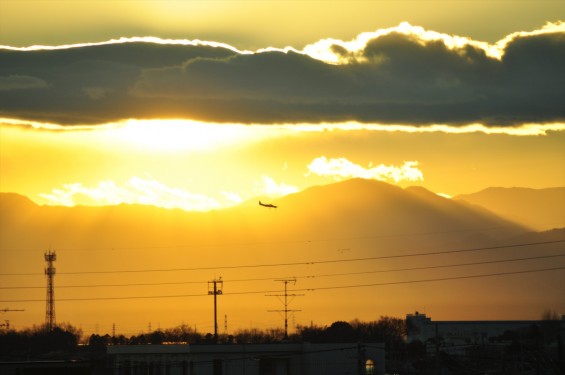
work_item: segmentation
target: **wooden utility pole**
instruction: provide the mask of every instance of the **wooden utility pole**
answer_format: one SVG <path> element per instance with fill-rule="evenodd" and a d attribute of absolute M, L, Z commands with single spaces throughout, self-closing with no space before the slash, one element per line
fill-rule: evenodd
<path fill-rule="evenodd" d="M 220 277 L 219 279 L 215 279 L 208 282 L 208 294 L 214 296 L 214 342 L 218 343 L 217 342 L 218 338 L 218 334 L 217 311 L 217 295 L 222 294 L 223 286 L 223 282 Z"/>

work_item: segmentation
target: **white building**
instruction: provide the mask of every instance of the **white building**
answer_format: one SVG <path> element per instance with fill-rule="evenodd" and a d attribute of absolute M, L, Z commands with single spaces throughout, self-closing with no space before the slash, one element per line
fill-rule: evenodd
<path fill-rule="evenodd" d="M 270 375 L 349 374 L 385 375 L 385 358 L 384 343 L 368 343 L 363 344 L 347 343 L 328 343 L 321 344 L 299 343 L 279 343 L 275 344 L 231 344 L 205 345 L 176 344 L 170 345 L 135 345 L 109 346 L 106 351 L 113 361 L 114 374 L 119 375 Z"/>

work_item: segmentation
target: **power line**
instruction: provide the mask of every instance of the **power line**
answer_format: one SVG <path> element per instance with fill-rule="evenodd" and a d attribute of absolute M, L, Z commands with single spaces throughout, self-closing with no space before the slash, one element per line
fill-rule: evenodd
<path fill-rule="evenodd" d="M 565 254 L 558 254 L 554 255 L 550 255 L 522 258 L 515 258 L 499 260 L 485 261 L 442 265 L 428 266 L 401 268 L 382 270 L 360 271 L 356 272 L 338 273 L 323 274 L 310 276 L 306 276 L 306 278 L 324 277 L 343 276 L 352 275 L 367 274 L 380 273 L 393 272 L 410 271 L 456 267 L 479 265 L 493 264 L 510 262 L 530 260 L 544 259 L 551 258 L 564 257 Z"/>
<path fill-rule="evenodd" d="M 565 266 L 561 267 L 557 267 L 541 269 L 514 271 L 486 274 L 472 275 L 448 277 L 427 279 L 415 280 L 401 281 L 381 283 L 356 284 L 352 285 L 313 288 L 295 289 L 295 291 L 313 291 L 320 290 L 343 289 L 376 286 L 394 285 L 407 284 L 442 281 L 459 280 L 486 277 L 490 277 L 511 275 L 541 272 L 560 270 L 565 270 Z"/>
<path fill-rule="evenodd" d="M 198 284 L 206 283 L 204 281 L 184 281 L 180 282 L 168 282 L 146 283 L 137 283 L 115 284 L 95 284 L 73 285 L 63 285 L 57 286 L 57 289 L 66 288 L 82 288 L 105 287 L 118 287 L 141 286 L 147 286 L 170 285 Z M 38 286 L 27 286 L 5 287 L 1 286 L 0 289 L 34 289 L 45 288 Z"/>
<path fill-rule="evenodd" d="M 474 262 L 451 264 L 390 269 L 350 272 L 306 275 L 298 276 L 293 276 L 294 279 L 305 279 L 323 277 L 343 276 L 367 274 L 396 272 L 422 270 L 467 266 L 493 264 L 522 261 L 565 257 L 565 253 L 561 254 L 545 255 L 520 258 L 514 258 L 495 260 Z M 181 281 L 178 282 L 135 283 L 115 284 L 95 284 L 73 285 L 60 285 L 56 289 L 67 288 L 86 288 L 109 287 L 151 286 L 170 285 L 204 284 L 208 281 Z M 267 278 L 226 279 L 225 282 L 246 282 L 255 281 L 278 280 L 290 277 L 269 277 Z M 15 289 L 41 289 L 45 286 L 16 286 L 10 287 L 0 286 L 0 289 L 6 290 Z"/>
<path fill-rule="evenodd" d="M 537 269 L 492 273 L 487 274 L 469 275 L 449 277 L 401 281 L 377 283 L 343 285 L 323 287 L 295 289 L 293 291 L 309 291 L 328 290 L 343 289 L 367 287 L 396 285 L 446 281 L 470 279 L 488 277 L 492 277 L 523 274 L 561 270 L 565 270 L 565 266 L 561 267 L 557 267 Z M 57 301 L 84 301 L 107 300 L 120 300 L 143 299 L 173 298 L 196 297 L 201 297 L 208 296 L 208 294 L 180 294 L 178 295 L 166 295 L 144 296 L 110 297 L 73 298 L 62 298 Z M 225 293 L 222 295 L 237 295 L 260 294 L 280 292 L 280 290 L 264 290 L 260 291 L 248 291 Z M 0 302 L 44 302 L 44 299 L 26 300 L 0 300 Z"/>
<path fill-rule="evenodd" d="M 276 245 L 304 244 L 324 242 L 355 240 L 366 240 L 380 238 L 412 237 L 455 233 L 469 233 L 478 232 L 497 231 L 503 228 L 514 228 L 514 225 L 508 225 L 501 225 L 468 229 L 449 230 L 437 231 L 427 231 L 407 233 L 395 233 L 377 234 L 361 236 L 309 239 L 283 240 L 274 241 L 240 242 L 213 244 L 194 243 L 190 244 L 153 245 L 149 246 L 111 246 L 74 248 L 59 248 L 59 250 L 70 251 L 101 251 L 130 250 L 172 249 L 179 248 L 211 248 L 242 247 Z M 28 248 L 14 248 L 10 249 L 2 249 L 2 251 L 36 251 L 36 249 Z"/>
<path fill-rule="evenodd" d="M 229 269 L 254 268 L 308 265 L 338 263 L 353 262 L 369 260 L 376 260 L 402 258 L 437 255 L 452 254 L 470 252 L 485 251 L 508 248 L 533 246 L 560 243 L 565 242 L 565 239 L 561 240 L 546 241 L 484 247 L 464 249 L 439 251 L 421 253 L 399 254 L 370 257 L 315 261 L 301 262 L 273 263 L 259 264 L 236 265 L 230 266 L 213 266 L 186 268 L 147 269 L 103 271 L 82 271 L 60 272 L 57 274 L 105 274 L 128 273 L 159 272 L 190 271 Z M 0 276 L 23 276 L 38 275 L 42 273 L 2 273 Z"/>

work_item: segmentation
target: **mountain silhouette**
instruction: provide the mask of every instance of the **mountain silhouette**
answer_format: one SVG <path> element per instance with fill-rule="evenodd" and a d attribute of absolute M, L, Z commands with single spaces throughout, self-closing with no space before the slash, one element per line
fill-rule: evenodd
<path fill-rule="evenodd" d="M 88 206 L 67 207 L 55 206 L 37 206 L 25 197 L 10 193 L 0 194 L 0 213 L 2 217 L 2 246 L 44 246 L 49 243 L 72 247 L 74 243 L 87 241 L 91 246 L 131 246 L 174 243 L 219 245 L 246 242 L 267 242 L 287 240 L 306 241 L 310 240 L 359 239 L 366 238 L 394 248 L 417 244 L 426 246 L 487 245 L 526 232 L 527 228 L 501 217 L 480 207 L 441 197 L 421 187 L 402 188 L 379 181 L 360 179 L 351 180 L 315 187 L 272 201 L 279 208 L 270 210 L 260 206 L 243 204 L 229 209 L 206 212 L 189 212 L 178 209 L 166 209 L 149 206 L 124 204 L 100 207 Z"/>
<path fill-rule="evenodd" d="M 102 313 L 112 317 L 129 314 L 127 318 L 146 322 L 149 318 L 137 311 L 146 311 L 149 301 L 119 301 L 122 295 L 203 294 L 205 286 L 178 283 L 179 280 L 209 280 L 221 275 L 225 281 L 222 308 L 245 316 L 273 308 L 254 294 L 246 294 L 249 290 L 281 288 L 271 280 L 264 285 L 236 283 L 229 280 L 262 280 L 298 277 L 297 287 L 311 292 L 299 305 L 305 320 L 374 319 L 379 315 L 402 315 L 425 306 L 435 317 L 456 316 L 461 319 L 516 318 L 539 315 L 545 308 L 554 308 L 563 292 L 564 271 L 527 273 L 531 270 L 550 268 L 563 263 L 563 258 L 554 258 L 564 248 L 563 243 L 543 243 L 564 239 L 562 231 L 538 233 L 467 201 L 447 199 L 420 187 L 402 188 L 374 180 L 353 179 L 312 188 L 269 202 L 279 206 L 273 209 L 247 203 L 231 208 L 206 212 L 196 212 L 127 204 L 99 207 L 38 206 L 22 195 L 0 193 L 0 273 L 28 273 L 28 284 L 44 284 L 43 252 L 50 248 L 57 251 L 57 273 L 67 284 L 150 283 L 173 283 L 166 286 L 150 286 L 130 290 L 104 288 L 88 290 L 88 297 L 115 296 L 118 300 L 108 303 L 83 302 L 83 314 L 98 322 Z M 205 320 L 209 314 L 208 302 L 179 308 L 179 300 L 169 299 L 150 305 L 175 322 L 185 320 L 184 311 Z M 85 297 L 80 290 L 62 289 L 56 296 L 72 298 Z M 113 274 L 112 270 L 157 270 L 153 272 Z M 26 306 L 42 319 L 43 305 Z M 18 299 L 18 291 L 5 291 L 2 295 Z M 14 275 L 5 285 L 20 285 Z M 189 273 L 172 272 L 176 268 L 194 270 Z M 232 292 L 243 292 L 237 298 L 228 296 Z M 76 272 L 74 280 L 64 272 Z M 482 274 L 492 275 L 485 278 L 474 278 Z"/>
<path fill-rule="evenodd" d="M 500 216 L 504 217 L 528 227 L 534 230 L 543 231 L 555 228 L 565 228 L 565 187 L 547 188 L 543 189 L 491 187 L 476 193 L 455 196 L 454 200 L 458 201 L 462 200 L 483 207 Z"/>

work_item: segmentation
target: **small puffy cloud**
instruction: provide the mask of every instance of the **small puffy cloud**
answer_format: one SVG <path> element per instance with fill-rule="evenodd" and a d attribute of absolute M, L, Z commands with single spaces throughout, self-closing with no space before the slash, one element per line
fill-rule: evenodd
<path fill-rule="evenodd" d="M 165 208 L 178 208 L 190 211 L 204 211 L 219 208 L 220 204 L 215 199 L 202 194 L 196 194 L 177 188 L 173 188 L 154 180 L 150 180 L 132 176 L 124 185 L 119 185 L 111 180 L 103 181 L 92 187 L 87 187 L 80 183 L 65 184 L 62 188 L 53 189 L 51 193 L 39 194 L 51 205 L 63 205 L 67 206 L 82 205 L 113 205 L 125 203 L 132 204 L 152 205 Z"/>
<path fill-rule="evenodd" d="M 258 195 L 264 195 L 272 197 L 284 196 L 290 194 L 298 192 L 298 188 L 284 183 L 278 183 L 271 177 L 267 175 L 262 175 L 260 181 L 255 182 L 254 193 Z"/>
<path fill-rule="evenodd" d="M 401 166 L 386 165 L 382 164 L 375 166 L 370 165 L 365 167 L 354 163 L 345 158 L 329 158 L 322 156 L 313 160 L 308 166 L 309 173 L 321 176 L 332 177 L 339 180 L 341 179 L 356 178 L 373 179 L 383 181 L 393 181 L 397 183 L 401 181 L 414 181 L 423 180 L 423 173 L 417 167 L 419 162 L 415 161 L 407 161 Z"/>
<path fill-rule="evenodd" d="M 48 83 L 44 80 L 36 77 L 25 75 L 10 75 L 5 77 L 0 77 L 0 91 L 22 90 L 39 89 L 43 89 L 48 88 Z"/>

